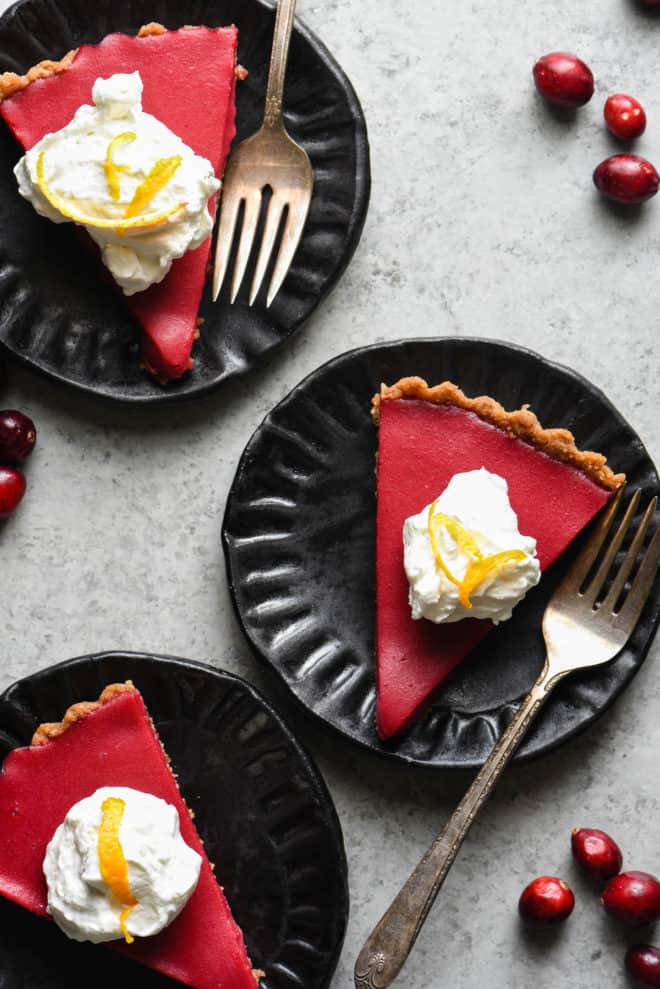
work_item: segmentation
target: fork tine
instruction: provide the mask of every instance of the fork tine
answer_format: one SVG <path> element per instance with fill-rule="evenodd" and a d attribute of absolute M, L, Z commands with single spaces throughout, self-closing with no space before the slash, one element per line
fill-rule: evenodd
<path fill-rule="evenodd" d="M 619 489 L 599 523 L 584 547 L 578 555 L 559 588 L 562 590 L 572 590 L 579 589 L 598 555 L 608 533 L 618 508 L 625 488 L 625 483 Z"/>
<path fill-rule="evenodd" d="M 613 564 L 620 547 L 634 517 L 641 494 L 640 489 L 636 489 L 631 498 L 624 515 L 611 541 L 594 577 L 583 595 L 586 603 L 593 605 L 597 598 L 608 574 Z"/>
<path fill-rule="evenodd" d="M 302 235 L 310 204 L 310 199 L 306 198 L 303 202 L 298 201 L 295 205 L 289 204 L 289 210 L 277 260 L 273 272 L 268 292 L 266 306 L 270 306 L 278 291 L 288 271 Z"/>
<path fill-rule="evenodd" d="M 625 630 L 632 630 L 637 622 L 652 588 L 657 571 L 660 565 L 660 526 L 656 526 L 650 543 L 645 553 L 635 579 L 622 607 L 615 617 L 615 625 Z"/>
<path fill-rule="evenodd" d="M 602 607 L 607 610 L 613 611 L 619 597 L 631 572 L 644 541 L 647 530 L 657 504 L 657 496 L 649 503 L 631 544 L 608 593 L 602 603 Z"/>
<path fill-rule="evenodd" d="M 270 200 L 258 258 L 253 278 L 250 295 L 249 304 L 252 305 L 258 294 L 269 263 L 281 221 L 283 211 L 286 205 L 285 199 L 273 193 Z"/>
<path fill-rule="evenodd" d="M 262 198 L 261 189 L 251 190 L 245 200 L 245 207 L 238 251 L 235 264 L 232 282 L 230 301 L 233 304 L 240 289 L 252 249 L 260 215 Z"/>
<path fill-rule="evenodd" d="M 216 301 L 223 283 L 229 263 L 241 198 L 238 194 L 232 191 L 233 187 L 225 180 L 220 205 L 220 213 L 212 282 L 212 300 Z"/>

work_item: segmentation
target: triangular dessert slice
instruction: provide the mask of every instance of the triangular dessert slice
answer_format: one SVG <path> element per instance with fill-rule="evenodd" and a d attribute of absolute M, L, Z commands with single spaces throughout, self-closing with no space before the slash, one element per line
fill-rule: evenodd
<path fill-rule="evenodd" d="M 550 566 L 602 507 L 625 478 L 612 473 L 601 454 L 578 451 L 568 430 L 543 428 L 527 408 L 509 413 L 490 397 L 469 399 L 449 381 L 430 389 L 421 378 L 404 378 L 375 397 L 372 410 L 379 431 L 378 454 L 376 594 L 377 612 L 377 720 L 380 737 L 386 739 L 408 726 L 426 700 L 461 660 L 484 639 L 494 625 L 489 621 L 469 619 L 447 624 L 436 624 L 425 619 L 412 620 L 408 597 L 408 585 L 403 562 L 402 523 L 437 498 L 455 474 L 483 467 L 507 480 L 511 504 L 518 517 L 520 532 L 535 538 L 541 571 Z"/>
<path fill-rule="evenodd" d="M 9 73 L 0 76 L 0 113 L 26 151 L 48 133 L 64 128 L 81 105 L 92 103 L 92 86 L 97 78 L 139 71 L 143 84 L 143 109 L 159 119 L 199 155 L 211 161 L 217 176 L 221 178 L 235 131 L 235 95 L 237 30 L 234 26 L 223 28 L 191 27 L 171 32 L 156 24 L 145 26 L 137 37 L 117 33 L 106 36 L 98 45 L 84 45 L 61 61 L 40 63 L 22 77 Z M 175 262 L 163 281 L 133 296 L 125 297 L 125 302 L 144 330 L 143 359 L 146 367 L 163 382 L 179 377 L 191 367 L 191 353 L 210 248 L 210 238 Z M 215 211 L 215 200 L 208 204 L 212 216 Z"/>
<path fill-rule="evenodd" d="M 255 989 L 258 974 L 252 971 L 242 935 L 209 862 L 140 693 L 131 683 L 106 686 L 98 702 L 81 703 L 69 708 L 62 723 L 41 725 L 30 746 L 13 750 L 5 759 L 0 778 L 0 819 L 3 825 L 0 846 L 0 894 L 39 916 L 47 917 L 47 891 L 42 866 L 47 845 L 73 805 L 102 787 L 127 787 L 160 797 L 178 810 L 182 839 L 202 857 L 200 877 L 193 894 L 177 918 L 159 934 L 127 944 L 117 941 L 108 943 L 128 957 L 196 989 Z"/>

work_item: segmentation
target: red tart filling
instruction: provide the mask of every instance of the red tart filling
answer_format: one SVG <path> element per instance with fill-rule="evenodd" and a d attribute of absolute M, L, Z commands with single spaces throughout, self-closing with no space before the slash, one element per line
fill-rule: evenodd
<path fill-rule="evenodd" d="M 74 705 L 61 724 L 41 726 L 29 747 L 16 749 L 6 757 L 0 779 L 0 819 L 4 823 L 0 849 L 0 894 L 42 917 L 48 917 L 46 884 L 42 866 L 48 844 L 72 805 L 103 787 L 127 787 L 160 797 L 178 810 L 182 839 L 203 858 L 198 884 L 179 916 L 161 933 L 128 944 L 114 940 L 110 946 L 128 957 L 196 989 L 255 989 L 256 977 L 250 965 L 242 935 L 215 875 L 139 692 L 129 684 L 108 686 L 97 703 Z"/>
<path fill-rule="evenodd" d="M 217 176 L 221 178 L 235 131 L 235 99 L 237 28 L 193 27 L 170 32 L 152 24 L 141 36 L 134 37 L 118 33 L 109 35 L 96 45 L 84 45 L 58 63 L 42 63 L 24 77 L 7 74 L 0 76 L 0 94 L 6 94 L 0 104 L 0 113 L 24 149 L 29 149 L 46 135 L 65 127 L 81 105 L 91 103 L 92 86 L 97 78 L 139 71 L 144 86 L 143 109 L 159 119 L 199 155 L 211 161 Z M 175 261 L 163 281 L 124 300 L 143 330 L 143 358 L 145 366 L 162 382 L 179 377 L 191 367 L 191 351 L 197 328 L 198 310 L 204 286 L 211 238 Z M 208 202 L 212 216 L 215 212 L 215 201 Z"/>
<path fill-rule="evenodd" d="M 421 389 L 398 389 L 385 389 L 375 407 L 379 423 L 376 576 L 377 620 L 377 719 L 379 735 L 386 740 L 410 724 L 426 700 L 456 666 L 493 628 L 491 621 L 467 619 L 451 624 L 435 624 L 424 619 L 414 621 L 411 616 L 403 560 L 402 530 L 405 519 L 421 511 L 443 491 L 456 473 L 483 468 L 507 480 L 511 505 L 518 516 L 520 531 L 535 538 L 541 570 L 548 568 L 611 497 L 612 491 L 624 479 L 601 467 L 604 484 L 595 466 L 591 474 L 580 465 L 580 458 L 592 456 L 599 466 L 605 458 L 576 452 L 570 434 L 562 430 L 540 431 L 554 441 L 544 449 L 516 432 L 515 424 L 503 428 L 467 406 L 417 397 Z M 497 406 L 505 416 L 531 417 L 539 430 L 537 419 L 529 412 L 507 414 Z M 559 459 L 553 450 L 564 442 L 567 460 Z"/>

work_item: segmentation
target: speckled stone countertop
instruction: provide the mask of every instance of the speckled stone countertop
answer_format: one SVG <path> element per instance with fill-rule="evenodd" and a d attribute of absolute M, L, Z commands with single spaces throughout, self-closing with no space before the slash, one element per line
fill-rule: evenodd
<path fill-rule="evenodd" d="M 29 494 L 17 516 L 0 529 L 2 662 L 0 685 L 71 656 L 112 648 L 167 652 L 223 666 L 269 689 L 236 625 L 227 592 L 219 533 L 224 503 L 241 450 L 264 414 L 313 368 L 353 346 L 405 336 L 481 335 L 526 345 L 589 376 L 631 421 L 656 461 L 660 460 L 658 311 L 660 294 L 660 197 L 639 210 L 612 209 L 599 199 L 591 183 L 592 168 L 615 149 L 602 124 L 602 105 L 609 91 L 631 92 L 645 103 L 650 124 L 637 149 L 660 165 L 660 19 L 641 12 L 631 0 L 606 0 L 590 5 L 560 0 L 478 2 L 427 0 L 403 6 L 388 0 L 299 0 L 299 14 L 321 36 L 351 77 L 366 111 L 372 148 L 373 194 L 364 236 L 349 270 L 331 297 L 297 337 L 249 378 L 192 407 L 146 411 L 106 408 L 16 369 L 4 404 L 28 410 L 39 426 L 39 445 L 29 469 Z M 465 845 L 398 984 L 411 989 L 597 989 L 626 986 L 621 957 L 629 937 L 610 924 L 569 861 L 569 837 L 572 826 L 599 826 L 617 835 L 629 866 L 660 872 L 657 823 L 660 813 L 660 641 L 637 678 L 613 709 L 578 741 L 536 764 L 509 772 Z M 468 779 L 415 773 L 358 752 L 305 722 L 299 728 L 329 782 L 344 830 L 350 870 L 352 910 L 345 948 L 332 987 L 351 987 L 353 963 L 365 937 L 465 788 Z M 597 79 L 596 97 L 570 121 L 557 119 L 535 96 L 530 70 L 537 55 L 557 49 L 576 51 L 592 66 Z M 572 918 L 555 936 L 528 935 L 519 926 L 515 905 L 522 885 L 539 873 L 560 874 L 573 881 L 579 902 Z"/>

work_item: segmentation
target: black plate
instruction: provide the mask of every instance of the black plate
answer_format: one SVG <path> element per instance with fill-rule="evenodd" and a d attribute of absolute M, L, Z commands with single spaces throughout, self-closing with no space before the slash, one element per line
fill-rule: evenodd
<path fill-rule="evenodd" d="M 347 872 L 340 826 L 329 794 L 311 760 L 276 713 L 251 686 L 230 674 L 182 660 L 129 653 L 110 653 L 72 660 L 17 682 L 0 697 L 0 758 L 14 747 L 28 743 L 37 724 L 60 719 L 67 706 L 77 701 L 96 698 L 105 684 L 131 678 L 142 693 L 178 775 L 178 781 L 211 860 L 215 862 L 233 912 L 243 930 L 252 963 L 267 972 L 262 989 L 326 989 L 333 974 L 344 937 L 348 911 Z M 0 989 L 114 989 L 139 985 L 141 989 L 164 989 L 181 985 L 111 953 L 97 947 L 70 942 L 52 923 L 36 918 L 8 901 L 0 900 Z"/>
<path fill-rule="evenodd" d="M 139 368 L 139 333 L 116 291 L 100 277 L 94 260 L 85 253 L 70 225 L 61 228 L 40 218 L 18 194 L 12 170 L 20 152 L 5 126 L 0 121 L 0 344 L 24 362 L 58 380 L 104 398 L 124 402 L 163 403 L 207 393 L 229 377 L 247 372 L 268 352 L 290 337 L 338 281 L 358 244 L 367 209 L 370 185 L 369 155 L 365 121 L 353 87 L 328 51 L 299 21 L 292 39 L 285 94 L 285 117 L 292 136 L 308 151 L 315 169 L 315 189 L 306 229 L 291 271 L 269 311 L 262 302 L 248 308 L 244 294 L 233 307 L 223 300 L 211 304 L 207 287 L 200 311 L 205 321 L 201 340 L 194 347 L 194 370 L 164 390 Z M 136 32 L 143 23 L 156 20 L 173 29 L 190 22 L 212 26 L 234 23 L 239 27 L 239 60 L 251 73 L 237 88 L 238 140 L 257 130 L 261 120 L 274 21 L 272 6 L 258 0 L 84 0 L 20 0 L 0 18 L 0 69 L 22 72 L 41 59 L 58 57 L 84 42 L 96 43 L 111 31 Z"/>
<path fill-rule="evenodd" d="M 413 763 L 442 768 L 474 768 L 482 763 L 541 668 L 543 653 L 540 624 L 546 601 L 568 564 L 560 560 L 519 608 L 448 679 L 430 709 L 406 734 L 383 745 L 375 731 L 374 624 L 375 469 L 376 433 L 369 416 L 370 400 L 382 381 L 391 382 L 404 375 L 421 374 L 431 382 L 453 379 L 470 395 L 491 394 L 509 409 L 529 402 L 544 424 L 570 428 L 581 447 L 599 450 L 647 494 L 658 489 L 658 476 L 639 438 L 598 389 L 578 375 L 531 352 L 498 342 L 466 339 L 407 340 L 356 350 L 328 363 L 307 378 L 268 415 L 250 441 L 241 460 L 228 501 L 223 532 L 230 587 L 240 623 L 257 654 L 277 672 L 300 702 L 331 726 L 373 750 Z M 632 678 L 644 659 L 660 615 L 660 586 L 656 591 L 628 645 L 612 665 L 562 682 L 518 752 L 518 760 L 540 755 L 572 737 L 602 713 Z"/>

